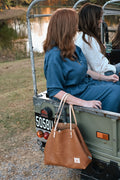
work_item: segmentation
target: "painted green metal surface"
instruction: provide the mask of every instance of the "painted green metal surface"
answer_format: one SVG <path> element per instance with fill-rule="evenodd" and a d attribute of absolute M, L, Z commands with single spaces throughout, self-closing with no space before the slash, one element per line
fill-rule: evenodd
<path fill-rule="evenodd" d="M 114 161 L 115 162 L 120 166 L 120 114 L 107 111 L 92 109 L 94 108 L 85 108 L 77 106 L 74 106 L 74 108 L 77 120 L 78 126 L 83 136 L 85 141 L 87 144 L 89 149 L 92 153 L 93 157 L 102 160 L 106 162 Z M 58 105 L 59 107 L 59 102 L 46 98 L 45 94 L 44 93 L 37 97 L 33 97 L 33 101 L 35 109 L 35 112 L 40 113 L 41 109 L 42 109 L 49 106 L 53 113 L 53 117 L 54 117 L 57 111 Z M 61 118 L 65 121 L 69 122 L 69 116 L 66 117 L 66 113 L 68 116 L 68 105 L 65 105 Z M 96 137 L 96 133 L 97 131 L 108 134 L 109 136 L 109 140 L 107 140 L 101 139 Z"/>

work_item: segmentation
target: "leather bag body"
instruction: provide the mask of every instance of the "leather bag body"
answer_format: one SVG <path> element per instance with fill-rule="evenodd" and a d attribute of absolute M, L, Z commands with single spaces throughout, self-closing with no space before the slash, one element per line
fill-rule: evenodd
<path fill-rule="evenodd" d="M 70 119 L 70 123 L 59 123 L 59 121 L 58 119 L 55 125 L 52 129 L 46 144 L 45 146 L 44 155 L 44 163 L 47 165 L 54 165 L 68 167 L 66 168 L 84 169 L 89 165 L 92 160 L 92 156 L 86 145 L 78 127 L 76 123 L 75 124 L 71 123 L 71 121 Z M 71 108 L 75 119 L 75 116 L 74 111 L 72 105 L 70 105 L 70 109 L 69 113 L 71 113 Z M 71 114 L 70 117 L 71 118 Z"/>

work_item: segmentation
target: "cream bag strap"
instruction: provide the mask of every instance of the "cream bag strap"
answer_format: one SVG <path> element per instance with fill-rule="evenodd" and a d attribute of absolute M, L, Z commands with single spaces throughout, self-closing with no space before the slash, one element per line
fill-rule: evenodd
<path fill-rule="evenodd" d="M 64 102 L 63 107 L 65 103 L 64 100 L 64 98 L 66 102 L 66 98 L 67 98 L 69 94 L 67 93 L 65 93 L 62 98 L 59 105 L 57 113 L 56 113 L 54 122 L 56 123 L 56 120 L 59 113 L 61 116 L 61 113 L 59 112 L 61 107 L 61 109 L 63 109 L 62 106 L 63 101 Z M 61 112 L 62 112 L 62 111 L 61 110 Z"/>
<path fill-rule="evenodd" d="M 65 93 L 61 100 L 60 104 L 58 108 L 58 109 L 55 119 L 55 123 L 56 121 L 54 129 L 53 137 L 55 137 L 55 132 L 56 132 L 60 117 L 65 103 L 67 98 L 69 95 L 68 93 Z M 69 105 L 69 110 L 70 124 L 70 135 L 72 138 L 72 124 L 71 111 L 72 111 L 75 123 L 77 126 L 77 122 L 73 107 L 72 105 Z M 58 119 L 57 116 L 58 114 Z M 60 113 L 59 111 L 60 109 Z M 56 119 L 57 118 L 57 121 Z"/>

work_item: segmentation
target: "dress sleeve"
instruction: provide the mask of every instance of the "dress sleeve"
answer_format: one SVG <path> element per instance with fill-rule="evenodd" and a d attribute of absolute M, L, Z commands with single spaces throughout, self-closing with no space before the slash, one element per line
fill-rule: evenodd
<path fill-rule="evenodd" d="M 65 83 L 65 79 L 63 73 L 63 66 L 62 68 L 63 64 L 62 61 L 63 61 L 60 56 L 60 53 L 55 53 L 53 52 L 52 54 L 52 52 L 48 54 L 45 58 L 44 69 L 45 75 L 47 82 L 47 91 L 50 98 L 52 97 L 59 92 L 59 91 L 64 90 Z"/>

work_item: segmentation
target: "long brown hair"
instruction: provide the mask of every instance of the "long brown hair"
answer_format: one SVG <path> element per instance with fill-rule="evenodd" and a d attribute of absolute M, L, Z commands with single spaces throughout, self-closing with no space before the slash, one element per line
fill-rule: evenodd
<path fill-rule="evenodd" d="M 75 49 L 74 41 L 73 39 L 75 35 L 78 28 L 77 26 L 78 24 L 78 16 L 75 10 L 71 8 L 62 8 L 57 10 L 56 10 L 51 17 L 48 28 L 46 40 L 45 39 L 43 47 L 45 52 L 48 50 L 49 50 L 55 46 L 57 46 L 61 51 L 61 55 L 63 59 L 66 57 L 71 59 L 72 61 Z"/>
<path fill-rule="evenodd" d="M 79 17 L 78 29 L 83 32 L 83 40 L 91 47 L 90 42 L 85 39 L 85 34 L 89 34 L 88 35 L 95 38 L 99 45 L 102 53 L 105 54 L 105 48 L 101 41 L 100 34 L 99 22 L 102 15 L 102 10 L 101 6 L 96 5 L 96 4 L 87 3 L 83 5 L 80 9 L 78 13 Z"/>
<path fill-rule="evenodd" d="M 112 48 L 114 49 L 118 49 L 116 48 L 120 49 L 120 25 L 119 23 L 118 28 L 116 34 L 113 40 L 112 41 Z"/>

